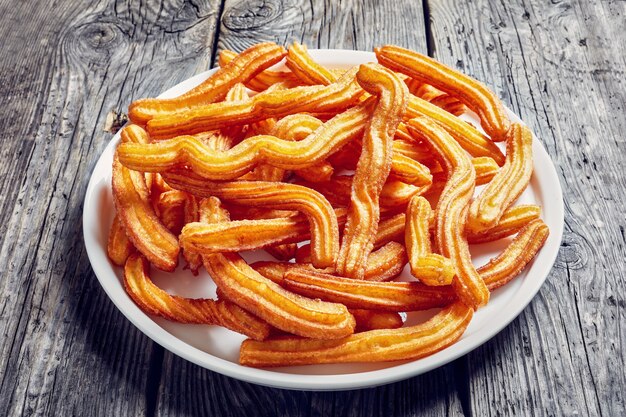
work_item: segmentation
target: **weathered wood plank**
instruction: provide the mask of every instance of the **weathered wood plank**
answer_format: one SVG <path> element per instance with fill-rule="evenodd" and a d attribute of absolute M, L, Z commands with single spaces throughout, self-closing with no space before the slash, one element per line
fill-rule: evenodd
<path fill-rule="evenodd" d="M 373 389 L 331 393 L 317 393 L 281 390 L 262 387 L 234 380 L 200 368 L 166 352 L 157 410 L 157 415 L 166 416 L 202 414 L 232 416 L 239 415 L 271 416 L 326 415 L 346 416 L 367 415 L 436 415 L 461 414 L 461 406 L 454 387 L 454 369 L 452 365 L 403 382 Z M 407 1 L 391 3 L 349 1 L 345 2 L 303 1 L 226 1 L 222 17 L 218 42 L 218 47 L 240 51 L 259 41 L 273 41 L 286 45 L 295 40 L 302 42 L 313 48 L 336 48 L 370 50 L 375 46 L 386 43 L 395 43 L 426 52 L 424 20 L 420 5 Z"/>
<path fill-rule="evenodd" d="M 150 385 L 146 383 L 153 356 L 162 356 L 162 350 L 139 332 L 120 314 L 101 289 L 91 269 L 84 248 L 81 225 L 82 204 L 88 180 L 95 163 L 111 136 L 101 131 L 107 112 L 112 108 L 124 108 L 133 97 L 155 94 L 166 84 L 173 84 L 207 67 L 214 38 L 218 4 L 202 6 L 169 2 L 129 5 L 124 2 L 99 2 L 89 8 L 84 2 L 40 3 L 1 1 L 0 36 L 3 40 L 3 58 L 0 62 L 0 95 L 4 103 L 0 110 L 0 140 L 3 145 L 0 167 L 0 182 L 3 196 L 0 205 L 0 261 L 2 266 L 0 286 L 0 415 L 142 415 L 148 408 Z"/>
<path fill-rule="evenodd" d="M 624 399 L 626 350 L 626 297 L 623 289 L 626 282 L 625 254 L 626 190 L 624 148 L 626 92 L 624 83 L 626 36 L 623 31 L 626 14 L 626 3 L 617 1 L 499 2 L 482 0 L 473 2 L 430 2 L 435 57 L 486 82 L 535 130 L 558 167 L 566 205 L 566 230 L 557 264 L 537 297 L 518 319 L 489 343 L 467 356 L 471 388 L 471 412 L 475 415 L 625 415 Z"/>

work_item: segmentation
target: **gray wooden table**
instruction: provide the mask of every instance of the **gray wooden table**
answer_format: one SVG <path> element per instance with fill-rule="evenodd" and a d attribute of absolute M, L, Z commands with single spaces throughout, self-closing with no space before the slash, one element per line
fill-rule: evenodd
<path fill-rule="evenodd" d="M 86 416 L 297 415 L 555 415 L 625 416 L 626 366 L 626 2 L 617 0 L 415 1 L 300 0 L 204 1 L 14 1 L 0 0 L 0 185 L 0 416 L 35 415 Z M 422 51 L 489 84 L 537 133 L 555 162 L 565 194 L 565 234 L 556 264 L 536 298 L 512 324 L 483 346 L 452 363 L 415 378 L 373 389 L 329 393 L 288 391 L 257 386 L 225 377 L 194 365 L 169 353 L 134 328 L 111 303 L 93 275 L 83 244 L 81 222 L 83 199 L 90 173 L 111 136 L 102 130 L 107 112 L 125 108 L 135 98 L 150 96 L 213 65 L 219 48 L 238 50 L 267 39 L 284 45 L 296 40 L 313 47 L 371 50 L 376 45 L 392 43 Z"/>

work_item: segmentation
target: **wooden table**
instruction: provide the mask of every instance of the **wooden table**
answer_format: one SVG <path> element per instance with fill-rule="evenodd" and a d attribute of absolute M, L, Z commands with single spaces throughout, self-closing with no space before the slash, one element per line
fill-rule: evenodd
<path fill-rule="evenodd" d="M 82 2 L 77 0 L 16 2 L 0 0 L 0 100 L 0 185 L 0 265 L 0 415 L 158 416 L 225 415 L 535 415 L 625 415 L 626 315 L 626 2 L 617 0 L 417 1 L 340 1 L 301 0 L 203 1 Z M 85 253 L 81 224 L 83 200 L 92 168 L 112 136 L 102 130 L 110 109 L 124 110 L 133 99 L 152 95 L 214 65 L 217 51 L 224 47 L 238 51 L 255 42 L 270 40 L 286 45 L 297 39 L 313 48 L 371 49 L 377 45 L 392 43 L 422 51 L 487 83 L 537 134 L 555 162 L 565 195 L 565 233 L 556 265 L 536 298 L 512 324 L 483 346 L 452 363 L 412 379 L 372 389 L 341 392 L 301 392 L 266 388 L 231 379 L 191 364 L 156 345 L 126 320 L 100 288 Z"/>

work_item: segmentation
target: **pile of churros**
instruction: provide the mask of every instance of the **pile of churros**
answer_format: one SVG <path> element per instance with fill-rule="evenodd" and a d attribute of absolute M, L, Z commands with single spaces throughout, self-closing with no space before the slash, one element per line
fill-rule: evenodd
<path fill-rule="evenodd" d="M 220 68 L 201 84 L 179 97 L 139 99 L 131 104 L 112 167 L 112 187 L 116 211 L 109 238 L 107 251 L 112 262 L 124 269 L 125 291 L 145 313 L 181 323 L 222 326 L 247 336 L 240 349 L 240 364 L 256 367 L 417 359 L 444 349 L 462 336 L 477 309 L 489 302 L 490 292 L 515 278 L 540 250 L 549 233 L 536 205 L 513 205 L 529 183 L 533 169 L 532 134 L 525 125 L 511 122 L 500 100 L 486 86 L 419 53 L 389 45 L 374 49 L 377 61 L 346 69 L 326 68 L 313 60 L 305 46 L 295 43 L 287 49 L 273 43 L 259 43 L 240 53 L 224 50 L 219 55 Z M 217 299 L 186 298 L 166 293 L 149 279 L 151 267 L 174 273 L 180 263 L 195 274 L 203 267 L 217 285 Z M 482 267 L 473 266 L 469 245 L 508 239 L 507 249 Z M 438 308 L 433 317 L 418 325 L 405 325 L 402 313 Z M 238 252 L 265 249 L 275 260 L 248 264 Z M 458 117 L 468 111 L 479 117 L 482 130 Z M 408 263 L 411 279 L 397 280 Z M 284 61 L 285 71 L 271 68 Z M 505 142 L 504 154 L 496 142 Z"/>

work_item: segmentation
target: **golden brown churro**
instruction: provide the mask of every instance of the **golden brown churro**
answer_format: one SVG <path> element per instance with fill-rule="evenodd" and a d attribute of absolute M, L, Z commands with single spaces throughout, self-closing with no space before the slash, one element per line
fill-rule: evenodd
<path fill-rule="evenodd" d="M 280 168 L 295 169 L 309 167 L 321 162 L 346 143 L 362 134 L 369 115 L 370 104 L 364 103 L 336 116 L 302 141 L 284 141 L 272 136 L 256 136 L 246 139 L 229 150 L 212 152 L 203 141 L 193 136 L 180 136 L 173 139 L 148 144 L 122 143 L 118 150 L 120 159 L 127 168 L 149 172 L 162 172 L 183 165 L 189 166 L 194 172 L 206 178 L 223 180 L 234 179 L 248 172 L 259 162 L 264 162 Z"/>
<path fill-rule="evenodd" d="M 133 254 L 127 260 L 124 271 L 124 285 L 129 295 L 145 313 L 163 317 L 169 320 L 183 323 L 219 325 L 243 334 L 255 340 L 263 340 L 269 335 L 270 327 L 267 323 L 254 316 L 231 302 L 222 300 L 217 301 L 209 299 L 191 299 L 168 294 L 153 283 L 149 277 L 149 265 L 146 259 L 138 254 Z"/>
<path fill-rule="evenodd" d="M 431 146 L 434 152 L 439 155 L 441 163 L 445 165 L 448 173 L 448 180 L 436 208 L 435 227 L 435 239 L 439 253 L 452 261 L 456 271 L 456 276 L 452 283 L 460 299 L 469 306 L 475 309 L 486 304 L 489 298 L 489 291 L 471 263 L 471 258 L 464 232 L 467 218 L 467 209 L 474 190 L 475 172 L 468 155 L 451 136 L 435 123 L 422 117 L 409 120 L 408 126 L 411 133 Z"/>
<path fill-rule="evenodd" d="M 505 162 L 505 158 L 498 146 L 490 139 L 481 133 L 470 124 L 462 120 L 433 104 L 414 96 L 411 96 L 404 117 L 405 121 L 418 116 L 426 116 L 438 122 L 459 144 L 464 149 L 471 155 L 475 157 L 486 156 L 493 158 L 500 165 Z"/>
<path fill-rule="evenodd" d="M 378 97 L 377 105 L 366 128 L 363 140 L 363 150 L 357 166 L 352 185 L 351 202 L 338 259 L 334 269 L 341 275 L 356 278 L 363 278 L 367 257 L 373 249 L 373 242 L 379 219 L 379 197 L 391 167 L 393 138 L 398 124 L 405 109 L 408 92 L 404 83 L 393 73 L 376 64 L 362 64 L 357 75 L 358 83 L 368 92 Z"/>
<path fill-rule="evenodd" d="M 213 74 L 205 81 L 181 96 L 169 99 L 141 99 L 134 102 L 129 106 L 129 118 L 134 123 L 142 125 L 156 117 L 161 117 L 182 111 L 189 111 L 200 106 L 218 101 L 223 98 L 231 87 L 237 83 L 246 81 L 258 73 L 280 61 L 285 56 L 286 52 L 284 48 L 273 43 L 262 43 L 253 46 L 240 54 L 230 63 Z"/>
<path fill-rule="evenodd" d="M 485 265 L 477 269 L 479 273 L 490 290 L 498 288 L 507 283 L 518 275 L 535 256 L 544 244 L 549 234 L 549 229 L 541 219 L 535 219 L 526 225 L 518 234 L 507 248 L 499 255 L 491 260 Z"/>
<path fill-rule="evenodd" d="M 224 254 L 211 254 L 203 255 L 204 264 L 219 288 L 227 298 L 279 329 L 303 336 L 324 339 L 331 339 L 345 337 L 353 332 L 355 325 L 354 318 L 343 305 L 319 301 L 297 296 L 259 274 L 246 263 L 238 254 L 228 253 Z M 201 205 L 201 221 L 211 222 L 228 220 L 217 198 L 208 198 Z"/>
<path fill-rule="evenodd" d="M 182 111 L 150 120 L 147 124 L 147 130 L 152 137 L 158 139 L 169 138 L 186 134 L 192 134 L 204 131 L 218 129 L 232 125 L 238 125 L 256 122 L 271 117 L 280 117 L 300 112 L 309 112 L 320 113 L 331 112 L 335 113 L 343 111 L 358 101 L 363 91 L 355 81 L 354 76 L 356 72 L 356 68 L 348 72 L 334 83 L 327 86 L 312 86 L 298 87 L 286 90 L 265 91 L 254 96 L 250 101 L 242 102 L 225 102 L 208 104 L 194 109 Z"/>
<path fill-rule="evenodd" d="M 300 85 L 300 81 L 293 73 L 285 71 L 279 71 L 265 70 L 260 72 L 244 83 L 249 88 L 258 92 L 263 91 L 278 83 L 283 83 L 290 88 Z M 220 67 L 225 67 L 239 55 L 237 53 L 229 50 L 222 50 L 219 54 L 218 59 Z"/>
<path fill-rule="evenodd" d="M 511 124 L 503 105 L 494 93 L 481 83 L 474 79 L 450 68 L 425 55 L 399 47 L 391 45 L 387 45 L 374 50 L 380 63 L 392 69 L 403 73 L 413 78 L 433 86 L 459 99 L 471 109 L 480 117 L 483 127 L 493 140 L 503 140 Z"/>
<path fill-rule="evenodd" d="M 286 271 L 282 282 L 285 287 L 297 293 L 310 297 L 343 304 L 350 308 L 358 308 L 397 312 L 423 310 L 445 306 L 452 302 L 456 297 L 454 291 L 450 286 L 434 287 L 415 282 L 378 282 L 340 277 L 306 268 L 294 268 Z"/>
<path fill-rule="evenodd" d="M 127 236 L 133 244 L 154 266 L 165 271 L 172 271 L 176 268 L 180 249 L 176 238 L 161 222 L 157 216 L 149 200 L 149 193 L 142 173 L 124 168 L 116 156 L 113 163 L 112 176 L 112 185 L 115 207 L 119 218 L 123 225 Z"/>
<path fill-rule="evenodd" d="M 120 221 L 118 216 L 116 215 L 111 226 L 107 246 L 107 253 L 109 258 L 115 265 L 124 266 L 126 260 L 135 249 L 133 245 L 126 235 L 123 224 Z"/>
<path fill-rule="evenodd" d="M 438 254 L 432 253 L 429 227 L 432 211 L 429 202 L 422 197 L 416 196 L 410 201 L 406 214 L 405 243 L 413 276 L 423 283 L 431 286 L 450 285 L 455 274 L 455 268 L 449 259 Z"/>
<path fill-rule="evenodd" d="M 402 317 L 398 313 L 392 312 L 385 312 L 373 310 L 359 309 L 350 309 L 351 314 L 355 317 L 356 323 L 356 327 L 355 332 L 360 332 L 381 329 L 393 329 L 402 327 L 403 323 Z"/>
<path fill-rule="evenodd" d="M 337 219 L 330 203 L 320 194 L 308 188 L 293 184 L 255 181 L 239 181 L 216 183 L 197 178 L 183 172 L 170 172 L 164 175 L 169 184 L 175 187 L 202 197 L 216 196 L 227 201 L 235 200 L 237 204 L 291 210 L 299 210 L 309 219 L 312 250 L 312 263 L 318 267 L 325 267 L 333 265 L 336 260 L 339 244 L 339 235 Z"/>
<path fill-rule="evenodd" d="M 526 126 L 519 123 L 513 123 L 507 137 L 507 150 L 506 163 L 487 186 L 471 204 L 469 210 L 468 229 L 475 233 L 494 226 L 509 206 L 513 204 L 529 183 L 533 169 L 532 144 L 532 134 Z"/>
<path fill-rule="evenodd" d="M 469 243 L 480 243 L 491 242 L 509 236 L 518 232 L 525 226 L 532 221 L 539 218 L 541 211 L 540 207 L 533 205 L 521 205 L 510 208 L 503 214 L 498 223 L 492 228 L 476 233 L 467 230 L 467 238 Z"/>
<path fill-rule="evenodd" d="M 286 60 L 286 66 L 302 81 L 307 84 L 312 85 L 320 84 L 325 85 L 331 84 L 332 82 L 336 81 L 337 77 L 334 73 L 315 62 L 310 56 L 306 47 L 296 42 L 295 42 L 288 48 L 288 52 Z"/>
<path fill-rule="evenodd" d="M 258 342 L 247 340 L 243 342 L 240 352 L 240 363 L 247 366 L 260 367 L 267 367 L 289 365 L 301 365 L 327 363 L 372 362 L 413 359 L 420 358 L 437 352 L 452 344 L 461 337 L 472 318 L 474 311 L 458 301 L 446 308 L 425 323 L 414 326 L 385 330 L 375 330 L 358 333 L 345 338 L 333 341 L 324 341 L 295 338 L 283 338 Z"/>

